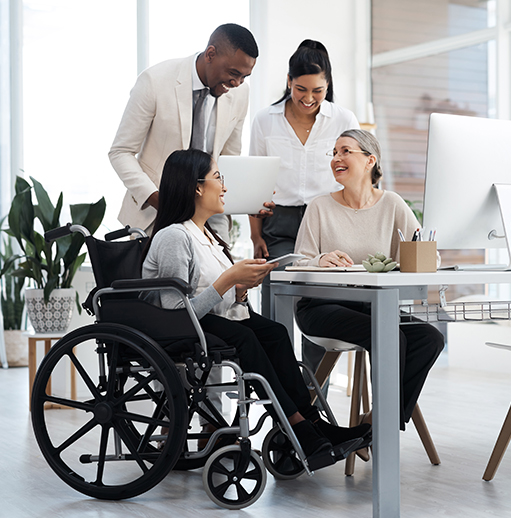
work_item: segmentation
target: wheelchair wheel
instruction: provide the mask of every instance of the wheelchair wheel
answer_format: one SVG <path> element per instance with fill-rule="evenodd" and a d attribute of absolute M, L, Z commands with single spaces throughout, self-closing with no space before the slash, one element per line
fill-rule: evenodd
<path fill-rule="evenodd" d="M 285 480 L 295 479 L 304 473 L 305 469 L 301 461 L 297 455 L 289 439 L 281 430 L 277 425 L 266 435 L 262 448 L 262 455 L 264 463 L 267 469 L 276 479 Z"/>
<path fill-rule="evenodd" d="M 248 465 L 244 466 L 242 449 L 240 445 L 231 445 L 218 450 L 210 456 L 204 468 L 203 475 L 203 481 L 206 492 L 213 502 L 226 509 L 241 509 L 254 503 L 262 494 L 266 485 L 267 475 L 264 465 L 258 454 L 251 450 L 249 454 Z"/>
<path fill-rule="evenodd" d="M 144 334 L 122 325 L 100 323 L 78 329 L 62 338 L 45 357 L 37 373 L 32 393 L 32 421 L 36 439 L 43 454 L 53 471 L 67 484 L 80 492 L 93 497 L 114 500 L 133 497 L 150 490 L 167 475 L 181 453 L 187 432 L 187 403 L 183 386 L 176 367 L 161 348 Z M 66 388 L 56 386 L 69 371 L 72 365 L 76 372 L 76 394 L 68 398 Z M 53 392 L 60 391 L 63 395 L 53 395 L 48 389 L 48 383 L 53 375 Z M 163 428 L 168 429 L 168 436 L 161 436 Z M 56 406 L 64 409 L 55 410 Z"/>

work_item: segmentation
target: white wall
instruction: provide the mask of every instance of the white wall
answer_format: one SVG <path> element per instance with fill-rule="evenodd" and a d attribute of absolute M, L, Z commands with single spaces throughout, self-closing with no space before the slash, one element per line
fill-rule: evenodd
<path fill-rule="evenodd" d="M 361 122 L 366 122 L 365 106 L 369 98 L 370 29 L 369 10 L 369 0 L 317 0 L 313 3 L 294 0 L 251 0 L 250 27 L 259 45 L 260 55 L 251 78 L 251 116 L 281 97 L 286 84 L 286 78 L 289 58 L 304 39 L 314 39 L 322 42 L 329 52 L 333 70 L 335 102 L 354 111 Z"/>

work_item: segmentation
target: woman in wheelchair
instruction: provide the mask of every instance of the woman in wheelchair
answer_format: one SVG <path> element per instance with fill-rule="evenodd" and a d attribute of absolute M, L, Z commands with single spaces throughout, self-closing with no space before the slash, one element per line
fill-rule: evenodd
<path fill-rule="evenodd" d="M 330 449 L 334 446 L 350 441 L 354 444 L 352 451 L 366 446 L 370 439 L 370 425 L 364 424 L 350 428 L 334 426 L 322 419 L 317 408 L 310 403 L 310 394 L 301 374 L 287 331 L 284 326 L 253 312 L 247 303 L 247 289 L 259 285 L 263 279 L 277 264 L 269 264 L 263 259 L 247 259 L 233 264 L 227 245 L 212 231 L 207 222 L 209 217 L 224 212 L 224 196 L 227 191 L 217 165 L 209 155 L 199 150 L 191 149 L 173 152 L 165 163 L 159 191 L 159 208 L 152 237 L 145 250 L 142 271 L 142 278 L 177 277 L 189 283 L 193 290 L 191 302 L 204 331 L 219 338 L 235 349 L 242 369 L 260 374 L 266 378 L 280 403 L 307 457 Z M 182 306 L 182 302 L 172 291 L 162 291 L 149 293 L 148 301 L 163 308 L 172 309 Z M 254 388 L 261 398 L 267 397 L 261 385 L 254 381 Z M 268 411 L 276 419 L 272 405 L 268 405 Z M 352 440 L 363 436 L 364 442 Z"/>

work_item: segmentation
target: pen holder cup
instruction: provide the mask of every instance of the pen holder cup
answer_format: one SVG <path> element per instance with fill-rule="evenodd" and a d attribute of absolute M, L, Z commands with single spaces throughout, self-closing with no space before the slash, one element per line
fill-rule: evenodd
<path fill-rule="evenodd" d="M 436 241 L 404 241 L 400 243 L 400 272 L 437 272 L 437 245 Z"/>

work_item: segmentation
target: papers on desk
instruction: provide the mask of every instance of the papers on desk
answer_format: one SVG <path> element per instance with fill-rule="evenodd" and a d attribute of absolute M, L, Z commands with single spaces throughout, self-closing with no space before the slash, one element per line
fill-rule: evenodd
<path fill-rule="evenodd" d="M 284 269 L 287 271 L 311 271 L 318 272 L 316 271 L 333 272 L 364 272 L 366 271 L 362 264 L 355 264 L 349 267 L 332 267 L 310 266 L 288 266 Z"/>

